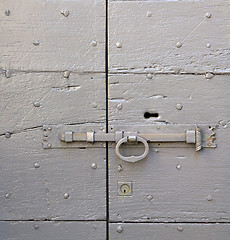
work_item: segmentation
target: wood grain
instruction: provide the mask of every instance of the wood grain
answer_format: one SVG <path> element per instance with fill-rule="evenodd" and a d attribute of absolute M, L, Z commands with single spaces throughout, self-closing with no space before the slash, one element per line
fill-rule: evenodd
<path fill-rule="evenodd" d="M 41 221 L 35 222 L 25 222 L 0 222 L 0 229 L 1 227 L 0 236 L 0 240 L 10 240 L 8 239 L 17 240 L 22 240 L 20 239 L 28 240 L 32 240 L 30 239 L 37 240 L 43 239 L 56 240 L 61 240 L 66 239 L 71 240 L 80 239 L 84 239 L 93 240 L 91 239 L 100 240 L 105 239 L 105 222 L 39 222 Z"/>
<path fill-rule="evenodd" d="M 1 41 L 0 45 L 1 51 L 1 67 L 6 70 L 10 69 L 36 71 L 59 71 L 68 70 L 81 72 L 88 71 L 96 71 L 104 72 L 105 44 L 105 0 L 83 0 L 70 1 L 28 0 L 19 1 L 9 0 L 4 0 L 0 2 L 0 9 L 10 9 L 10 15 L 6 16 L 3 10 L 0 17 L 1 21 Z M 67 10 L 69 11 L 69 15 L 65 17 L 61 12 Z M 92 41 L 96 41 L 96 46 L 92 46 Z M 38 40 L 39 45 L 33 45 Z"/>
<path fill-rule="evenodd" d="M 230 27 L 229 16 L 229 12 L 230 8 L 229 1 L 212 0 L 198 1 L 111 1 L 109 5 L 109 72 L 144 72 L 167 73 L 202 73 L 206 72 L 225 73 L 230 73 L 229 64 L 230 43 L 229 32 Z M 212 14 L 210 18 L 206 17 L 206 13 Z M 120 43 L 122 47 L 117 48 L 116 43 Z"/>

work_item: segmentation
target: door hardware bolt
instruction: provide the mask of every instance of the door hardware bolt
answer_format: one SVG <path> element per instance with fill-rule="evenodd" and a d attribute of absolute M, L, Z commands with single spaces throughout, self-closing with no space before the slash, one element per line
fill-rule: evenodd
<path fill-rule="evenodd" d="M 91 169 L 97 169 L 98 165 L 96 163 L 92 163 L 91 167 L 93 168 Z"/>
<path fill-rule="evenodd" d="M 40 167 L 40 163 L 36 162 L 34 165 L 35 168 L 39 168 Z"/>
<path fill-rule="evenodd" d="M 150 201 L 154 198 L 153 197 L 152 195 L 147 195 L 147 200 Z"/>
<path fill-rule="evenodd" d="M 66 10 L 62 10 L 61 13 L 62 14 L 66 17 L 68 17 L 70 13 L 69 10 L 65 9 Z"/>
<path fill-rule="evenodd" d="M 10 132 L 6 132 L 5 135 L 6 138 L 10 138 L 11 137 L 11 133 Z"/>
<path fill-rule="evenodd" d="M 207 13 L 204 15 L 208 18 L 211 18 L 212 14 L 211 16 L 211 13 Z"/>
<path fill-rule="evenodd" d="M 70 71 L 66 70 L 63 72 L 63 76 L 66 78 L 69 78 L 70 74 Z"/>
<path fill-rule="evenodd" d="M 117 228 L 117 232 L 120 233 L 123 231 L 122 225 L 121 227 L 120 224 Z"/>
<path fill-rule="evenodd" d="M 181 104 L 177 104 L 176 107 L 178 110 L 182 110 L 183 106 Z"/>
<path fill-rule="evenodd" d="M 93 40 L 91 43 L 92 46 L 97 46 L 97 41 Z"/>
<path fill-rule="evenodd" d="M 182 166 L 179 164 L 175 167 L 179 170 L 181 170 Z"/>
<path fill-rule="evenodd" d="M 117 48 L 121 48 L 122 46 L 123 45 L 119 42 L 117 42 L 116 45 Z"/>
<path fill-rule="evenodd" d="M 123 169 L 122 165 L 118 165 L 118 170 L 119 172 L 123 171 Z"/>
<path fill-rule="evenodd" d="M 213 199 L 214 198 L 210 195 L 208 195 L 207 198 L 208 201 L 212 201 Z"/>
<path fill-rule="evenodd" d="M 153 76 L 150 72 L 148 75 L 147 73 L 147 78 L 150 79 L 152 79 Z"/>
<path fill-rule="evenodd" d="M 120 102 L 117 106 L 117 109 L 120 110 L 123 108 L 122 102 L 121 104 Z"/>
<path fill-rule="evenodd" d="M 177 229 L 180 233 L 181 232 L 183 231 L 183 227 L 179 226 L 178 225 Z"/>
<path fill-rule="evenodd" d="M 68 199 L 69 198 L 69 194 L 68 193 L 64 193 L 63 197 L 64 195 L 64 199 Z"/>
<path fill-rule="evenodd" d="M 38 225 L 34 225 L 34 229 L 37 230 L 39 229 L 39 226 Z"/>
<path fill-rule="evenodd" d="M 152 16 L 152 12 L 148 11 L 147 11 L 146 15 L 147 17 L 151 17 Z"/>
<path fill-rule="evenodd" d="M 33 42 L 34 46 L 37 46 L 41 43 L 37 40 Z"/>
<path fill-rule="evenodd" d="M 5 10 L 5 15 L 8 16 L 10 15 L 10 10 L 8 9 Z"/>
<path fill-rule="evenodd" d="M 34 106 L 36 107 L 40 107 L 42 105 L 38 102 L 34 102 Z"/>
<path fill-rule="evenodd" d="M 7 192 L 5 195 L 6 198 L 9 198 L 10 196 L 9 192 L 8 194 Z"/>
<path fill-rule="evenodd" d="M 176 45 L 177 49 L 178 48 L 182 47 L 182 43 L 181 42 L 177 42 Z"/>

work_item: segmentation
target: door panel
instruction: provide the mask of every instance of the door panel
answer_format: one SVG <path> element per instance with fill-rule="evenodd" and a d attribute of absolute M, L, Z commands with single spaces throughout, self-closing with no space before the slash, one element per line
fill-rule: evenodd
<path fill-rule="evenodd" d="M 101 73 L 71 73 L 69 77 L 65 78 L 62 72 L 46 73 L 41 72 L 35 73 L 27 73 L 22 72 L 18 73 L 13 73 L 11 77 L 7 79 L 2 73 L 1 78 L 1 88 L 4 93 L 0 96 L 1 102 L 5 102 L 0 107 L 1 112 L 0 121 L 5 124 L 0 125 L 1 135 L 8 131 L 14 132 L 18 132 L 24 129 L 28 129 L 50 124 L 62 124 L 66 125 L 81 124 L 98 123 L 105 126 L 105 88 L 104 84 L 105 80 L 105 74 Z"/>
<path fill-rule="evenodd" d="M 202 152 L 195 152 L 195 148 L 186 148 L 182 145 L 174 146 L 172 149 L 169 142 L 168 147 L 164 147 L 164 145 L 151 147 L 148 155 L 145 159 L 135 163 L 125 162 L 117 157 L 112 147 L 110 151 L 109 157 L 110 161 L 110 217 L 111 221 L 159 222 L 224 222 L 230 220 L 230 205 L 228 200 L 230 193 L 229 171 L 230 165 L 228 160 L 229 150 L 226 141 L 230 130 L 222 129 L 216 133 L 218 147 L 214 149 L 207 148 L 202 150 Z M 119 196 L 118 188 L 120 183 L 132 182 L 132 196 Z M 142 147 L 126 147 L 123 155 L 141 155 L 143 151 Z M 138 128 L 139 132 L 142 129 Z"/>
<path fill-rule="evenodd" d="M 229 83 L 230 79 L 229 75 L 217 75 L 209 81 L 201 75 L 155 75 L 149 80 L 145 74 L 111 74 L 109 77 L 109 110 L 110 124 L 115 125 L 136 124 L 151 125 L 155 123 L 159 124 L 216 124 L 220 121 L 228 121 L 230 118 L 230 114 L 227 110 L 229 105 L 230 95 Z M 158 114 L 152 117 L 144 116 L 147 112 L 152 113 Z"/>
<path fill-rule="evenodd" d="M 138 224 L 123 223 L 119 224 L 110 224 L 110 240 L 119 239 L 135 240 L 140 239 L 146 240 L 155 239 L 160 239 L 169 240 L 173 239 L 184 240 L 192 239 L 207 240 L 228 239 L 229 237 L 230 228 L 229 224 L 169 224 Z"/>
<path fill-rule="evenodd" d="M 43 130 L 40 128 L 15 134 L 12 134 L 11 138 L 5 138 L 5 136 L 1 136 L 1 167 L 2 171 L 1 176 L 1 220 L 18 220 L 39 219 L 62 220 L 101 220 L 105 219 L 105 174 L 106 170 L 105 155 L 105 149 L 101 148 L 88 148 L 82 149 L 78 148 L 72 149 L 43 149 L 41 142 Z M 92 169 L 92 163 L 97 163 L 97 169 Z"/>
<path fill-rule="evenodd" d="M 230 27 L 229 18 L 229 2 L 217 0 L 195 1 L 163 1 L 152 0 L 148 1 L 110 1 L 109 8 L 109 26 L 110 30 L 109 41 L 109 66 L 110 72 L 143 72 L 166 73 L 202 73 L 206 72 L 229 73 L 229 61 L 228 57 L 230 44 L 229 39 L 229 31 Z"/>
<path fill-rule="evenodd" d="M 0 46 L 2 52 L 1 61 L 1 84 L 0 149 L 1 182 L 0 193 L 1 208 L 0 213 L 1 226 L 0 239 L 73 239 L 77 236 L 81 239 L 106 239 L 106 153 L 105 146 L 81 145 L 69 149 L 67 142 L 60 148 L 55 148 L 55 144 L 61 142 L 58 130 L 72 127 L 80 131 L 88 131 L 93 128 L 105 131 L 106 125 L 105 46 L 105 32 L 106 12 L 104 0 L 86 1 L 79 0 L 73 1 L 23 0 L 25 1 L 1 1 L 1 33 L 2 39 Z M 40 229 L 34 229 L 33 224 L 38 224 Z M 50 135 L 56 136 L 50 140 Z"/>
<path fill-rule="evenodd" d="M 83 72 L 90 71 L 97 71 L 104 72 L 105 46 L 105 0 L 83 0 L 68 1 L 62 0 L 53 1 L 43 0 L 25 0 L 21 1 L 7 0 L 3 0 L 0 4 L 2 10 L 1 18 L 2 22 L 1 29 L 1 40 L 0 47 L 2 52 L 1 61 L 1 67 L 5 70 L 15 69 L 27 71 L 29 70 L 36 71 L 56 71 L 67 70 Z M 3 13 L 6 9 L 10 10 L 9 16 Z"/>
<path fill-rule="evenodd" d="M 37 240 L 43 239 L 56 240 L 61 240 L 66 239 L 71 240 L 75 240 L 77 235 L 77 239 L 82 239 L 93 240 L 91 239 L 99 240 L 104 239 L 105 233 L 105 228 L 103 222 L 42 222 L 38 221 L 34 222 L 28 221 L 26 222 L 0 222 L 0 227 L 2 231 L 0 233 L 0 239 L 3 240 L 11 239 L 20 240 L 22 239 L 27 240 L 32 240 L 30 239 Z"/>
<path fill-rule="evenodd" d="M 109 110 L 109 131 L 114 132 L 118 131 L 131 132 L 123 138 L 128 141 L 120 149 L 121 154 L 126 157 L 131 156 L 141 156 L 144 151 L 143 145 L 137 143 L 139 137 L 145 134 L 153 134 L 156 138 L 163 133 L 165 137 L 173 133 L 179 134 L 182 127 L 186 130 L 192 129 L 196 126 L 202 128 L 201 135 L 209 142 L 204 148 L 197 152 L 194 144 L 166 141 L 161 139 L 149 144 L 149 154 L 142 160 L 132 163 L 120 159 L 115 143 L 109 149 L 110 239 L 206 239 L 219 239 L 222 234 L 224 239 L 229 236 L 230 230 L 228 224 L 230 217 L 230 207 L 228 199 L 230 195 L 229 180 L 229 171 L 230 167 L 228 159 L 229 153 L 228 147 L 230 114 L 229 116 L 230 87 L 228 62 L 229 40 L 229 3 L 225 1 L 109 1 L 109 8 Z M 178 224 L 163 224 L 161 223 L 183 223 L 183 229 L 177 230 Z"/>

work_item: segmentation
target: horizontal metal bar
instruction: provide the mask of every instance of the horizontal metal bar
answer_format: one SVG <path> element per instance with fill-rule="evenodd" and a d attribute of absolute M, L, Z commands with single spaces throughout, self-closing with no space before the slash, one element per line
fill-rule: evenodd
<path fill-rule="evenodd" d="M 148 142 L 181 142 L 194 143 L 196 142 L 195 135 L 195 130 L 188 130 L 190 131 L 186 131 L 183 133 L 173 133 L 165 134 L 167 133 L 162 134 L 158 133 L 157 134 L 153 133 L 139 133 L 127 132 L 121 133 L 123 132 L 107 133 L 94 133 L 96 132 L 80 133 L 72 132 L 72 141 L 75 142 L 118 142 L 121 138 L 125 137 L 134 136 L 138 136 L 143 138 Z M 66 142 L 70 142 L 70 135 L 69 137 L 70 132 L 65 132 L 60 134 L 60 140 Z"/>

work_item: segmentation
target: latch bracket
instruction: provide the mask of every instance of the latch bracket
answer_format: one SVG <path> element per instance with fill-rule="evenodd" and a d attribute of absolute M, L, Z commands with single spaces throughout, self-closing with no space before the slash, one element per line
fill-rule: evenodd
<path fill-rule="evenodd" d="M 153 131 L 133 132 L 130 127 L 124 126 L 123 129 L 131 129 L 128 131 L 122 131 L 118 130 L 113 132 L 106 133 L 100 130 L 90 131 L 83 131 L 76 126 L 44 126 L 44 141 L 43 148 L 61 148 L 76 147 L 87 146 L 88 143 L 92 147 L 104 147 L 104 143 L 107 142 L 113 144 L 114 141 L 116 144 L 116 152 L 117 156 L 123 160 L 130 162 L 135 162 L 140 160 L 144 158 L 148 155 L 149 148 L 149 144 L 160 143 L 178 143 L 176 142 L 186 143 L 189 145 L 195 145 L 195 150 L 198 151 L 205 147 L 214 148 L 216 147 L 215 140 L 215 134 L 212 127 L 211 131 L 206 125 L 199 126 L 184 126 L 180 125 L 181 126 L 166 126 L 162 127 L 163 131 L 159 131 L 159 126 Z M 132 156 L 126 157 L 120 154 L 120 146 L 125 143 L 137 143 L 139 142 L 143 143 L 145 149 L 143 154 L 139 156 Z M 53 139 L 53 144 L 49 141 Z M 143 125 L 140 129 L 144 129 Z"/>

